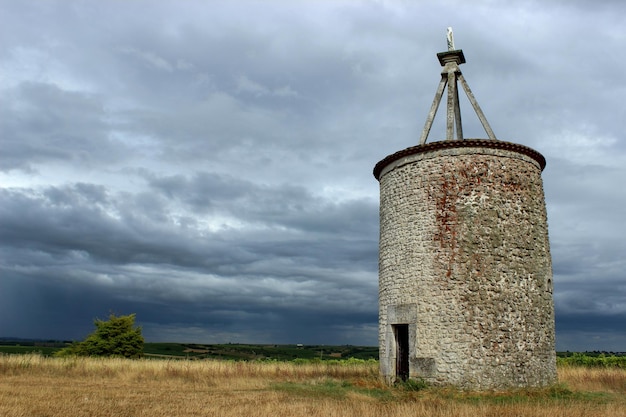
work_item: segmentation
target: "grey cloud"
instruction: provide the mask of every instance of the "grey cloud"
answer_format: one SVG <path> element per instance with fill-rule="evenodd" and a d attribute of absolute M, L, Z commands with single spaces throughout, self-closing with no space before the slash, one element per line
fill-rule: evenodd
<path fill-rule="evenodd" d="M 340 234 L 347 238 L 355 235 L 370 238 L 377 233 L 376 222 L 378 208 L 375 201 L 362 199 L 334 202 L 313 195 L 305 187 L 286 184 L 275 186 L 259 185 L 228 176 L 212 173 L 202 172 L 189 179 L 182 176 L 149 178 L 150 185 L 168 197 L 177 199 L 188 205 L 196 212 L 205 212 L 230 213 L 247 222 L 256 222 L 266 225 L 281 226 L 311 233 L 327 233 Z"/>
<path fill-rule="evenodd" d="M 178 236 L 175 226 L 171 231 L 157 223 L 153 223 L 144 218 L 140 212 L 124 211 L 124 204 L 117 202 L 101 206 L 91 203 L 89 196 L 82 193 L 86 188 L 89 192 L 94 187 L 79 185 L 75 187 L 51 188 L 42 195 L 3 190 L 2 195 L 3 205 L 0 229 L 5 239 L 13 245 L 21 247 L 37 248 L 50 253 L 70 254 L 76 251 L 84 252 L 96 261 L 117 263 L 142 262 L 152 263 L 187 262 L 197 263 L 203 255 L 194 252 L 192 243 Z M 225 259 L 229 259 L 235 254 L 229 255 L 217 245 L 213 244 L 212 253 L 219 253 Z"/>
<path fill-rule="evenodd" d="M 0 124 L 3 151 L 0 160 L 0 166 L 3 170 L 18 169 L 31 170 L 38 163 L 49 161 L 65 163 L 74 163 L 87 166 L 111 161 L 121 156 L 119 145 L 112 143 L 108 136 L 109 125 L 106 121 L 106 115 L 101 98 L 89 94 L 65 91 L 52 84 L 36 83 L 28 82 L 6 92 L 5 98 L 0 105 L 0 110 L 3 114 Z"/>

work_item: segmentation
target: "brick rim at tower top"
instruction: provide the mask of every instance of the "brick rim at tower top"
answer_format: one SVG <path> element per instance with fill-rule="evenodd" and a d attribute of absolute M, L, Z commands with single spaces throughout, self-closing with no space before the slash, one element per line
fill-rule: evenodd
<path fill-rule="evenodd" d="M 390 164 L 403 158 L 413 155 L 423 153 L 428 153 L 439 150 L 445 149 L 474 147 L 492 149 L 500 149 L 519 153 L 530 157 L 538 163 L 542 172 L 546 165 L 545 157 L 537 151 L 529 147 L 515 143 L 500 140 L 480 139 L 465 139 L 463 140 L 448 140 L 428 143 L 407 148 L 389 155 L 377 163 L 372 171 L 374 176 L 378 181 L 384 169 Z"/>

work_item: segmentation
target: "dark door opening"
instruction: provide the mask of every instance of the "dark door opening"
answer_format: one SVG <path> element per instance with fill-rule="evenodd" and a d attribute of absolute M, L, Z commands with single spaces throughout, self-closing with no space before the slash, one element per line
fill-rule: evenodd
<path fill-rule="evenodd" d="M 397 324 L 393 326 L 396 344 L 396 376 L 403 381 L 407 380 L 409 376 L 409 328 L 408 324 Z"/>

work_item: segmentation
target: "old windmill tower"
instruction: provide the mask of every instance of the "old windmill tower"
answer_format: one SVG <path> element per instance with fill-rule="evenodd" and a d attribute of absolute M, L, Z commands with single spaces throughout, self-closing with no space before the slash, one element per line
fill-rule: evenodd
<path fill-rule="evenodd" d="M 412 146 L 388 156 L 376 164 L 373 174 L 380 183 L 379 310 L 380 372 L 390 381 L 409 378 L 422 378 L 432 383 L 479 389 L 514 387 L 545 386 L 556 382 L 552 270 L 541 172 L 545 166 L 545 159 L 540 153 L 523 145 L 497 140 L 459 68 L 465 61 L 463 50 L 455 50 L 451 29 L 448 29 L 448 51 L 437 54 L 442 69 L 440 82 L 418 146 Z M 463 135 L 458 90 L 459 81 L 487 134 L 488 139 L 465 139 Z M 447 85 L 447 127 L 445 140 L 426 143 L 436 113 Z"/>

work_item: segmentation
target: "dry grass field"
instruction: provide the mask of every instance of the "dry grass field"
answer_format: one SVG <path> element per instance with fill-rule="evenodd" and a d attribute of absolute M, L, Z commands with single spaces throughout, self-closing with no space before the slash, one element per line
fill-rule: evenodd
<path fill-rule="evenodd" d="M 156 417 L 189 416 L 281 416 L 296 417 L 301 416 L 418 417 L 461 416 L 476 417 L 480 416 L 611 417 L 626 417 L 626 370 L 570 367 L 559 368 L 559 386 L 541 390 L 526 390 L 502 393 L 476 393 L 438 388 L 415 389 L 411 386 L 387 387 L 378 377 L 376 363 L 328 364 L 323 363 L 299 364 L 288 362 L 234 362 L 203 360 L 140 360 L 77 358 L 52 358 L 35 355 L 1 355 L 0 360 L 0 416 L 7 417 L 106 417 L 143 416 Z"/>

